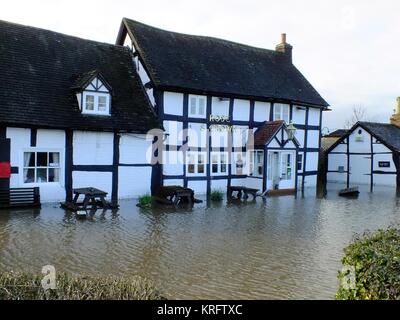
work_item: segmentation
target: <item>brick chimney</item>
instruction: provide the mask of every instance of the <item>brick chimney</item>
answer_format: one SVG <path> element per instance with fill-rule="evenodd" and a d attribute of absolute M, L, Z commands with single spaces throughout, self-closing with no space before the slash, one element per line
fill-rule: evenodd
<path fill-rule="evenodd" d="M 288 60 L 288 61 L 292 62 L 292 51 L 293 47 L 289 44 L 286 41 L 286 33 L 282 33 L 281 36 L 281 43 L 276 46 L 276 51 L 279 52 L 283 53 Z"/>
<path fill-rule="evenodd" d="M 399 127 L 400 127 L 400 97 L 397 97 L 396 100 L 396 107 L 395 112 L 391 117 L 390 119 L 390 123 Z"/>

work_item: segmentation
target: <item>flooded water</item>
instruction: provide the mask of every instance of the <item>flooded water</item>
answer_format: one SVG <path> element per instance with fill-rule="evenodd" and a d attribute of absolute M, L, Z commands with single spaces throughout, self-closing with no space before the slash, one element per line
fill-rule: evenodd
<path fill-rule="evenodd" d="M 330 191 L 325 199 L 316 199 L 313 191 L 302 197 L 289 196 L 269 198 L 264 202 L 258 198 L 256 203 L 236 204 L 197 204 L 191 209 L 140 209 L 135 206 L 135 201 L 121 201 L 119 212 L 97 212 L 92 219 L 77 220 L 73 214 L 65 212 L 56 205 L 44 205 L 41 210 L 0 211 L 0 270 L 30 271 L 39 273 L 43 265 L 52 264 L 59 270 L 80 274 L 93 274 L 142 275 L 152 279 L 166 297 L 172 299 L 332 299 L 337 289 L 337 271 L 342 267 L 340 262 L 343 248 L 352 238 L 354 234 L 400 223 L 399 200 L 391 188 L 376 188 L 373 194 L 363 189 L 358 199 L 339 198 L 334 190 L 339 186 L 329 186 Z"/>

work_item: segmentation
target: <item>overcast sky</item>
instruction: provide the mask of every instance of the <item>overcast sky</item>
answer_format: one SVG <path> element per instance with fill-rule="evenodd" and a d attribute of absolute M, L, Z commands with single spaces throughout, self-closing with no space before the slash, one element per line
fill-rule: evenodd
<path fill-rule="evenodd" d="M 396 96 L 400 96 L 400 3 L 396 1 L 337 1 L 311 1 L 199 0 L 163 0 L 141 1 L 135 0 L 93 1 L 17 0 L 9 1 L 1 0 L 0 19 L 43 28 L 99 41 L 114 43 L 122 17 L 127 17 L 165 29 L 187 33 L 213 36 L 264 48 L 273 49 L 280 39 L 280 33 L 286 32 L 288 42 L 293 45 L 293 57 L 294 63 L 331 106 L 332 111 L 324 113 L 324 125 L 332 130 L 343 126 L 354 105 L 362 105 L 367 109 L 370 120 L 381 122 L 387 122 L 394 108 Z"/>

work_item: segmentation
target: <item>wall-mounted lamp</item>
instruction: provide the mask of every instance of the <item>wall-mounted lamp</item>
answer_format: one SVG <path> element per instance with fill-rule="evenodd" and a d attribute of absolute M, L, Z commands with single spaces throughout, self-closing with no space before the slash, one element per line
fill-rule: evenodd
<path fill-rule="evenodd" d="M 293 123 L 291 120 L 289 124 L 286 128 L 286 131 L 288 138 L 287 140 L 293 140 L 297 129 L 296 128 L 293 124 Z"/>

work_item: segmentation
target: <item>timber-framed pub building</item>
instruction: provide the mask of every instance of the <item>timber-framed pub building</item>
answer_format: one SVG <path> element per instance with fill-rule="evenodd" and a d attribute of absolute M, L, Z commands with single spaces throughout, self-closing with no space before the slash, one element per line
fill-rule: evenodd
<path fill-rule="evenodd" d="M 136 196 L 155 191 L 162 185 L 178 185 L 192 188 L 197 193 L 209 193 L 214 189 L 225 189 L 233 185 L 242 185 L 262 190 L 295 190 L 316 186 L 323 111 L 328 110 L 328 104 L 292 63 L 292 46 L 286 42 L 285 33 L 274 50 L 263 49 L 215 38 L 190 35 L 163 30 L 132 20 L 123 18 L 115 45 L 102 43 L 8 22 L 0 21 L 0 78 L 2 85 L 0 91 L 0 188 L 40 187 L 42 201 L 71 200 L 73 189 L 90 186 L 106 191 L 115 203 L 120 198 Z M 148 134 L 151 129 L 163 129 L 161 163 L 153 163 L 154 155 L 155 138 Z M 289 129 L 296 132 L 292 137 Z"/>

